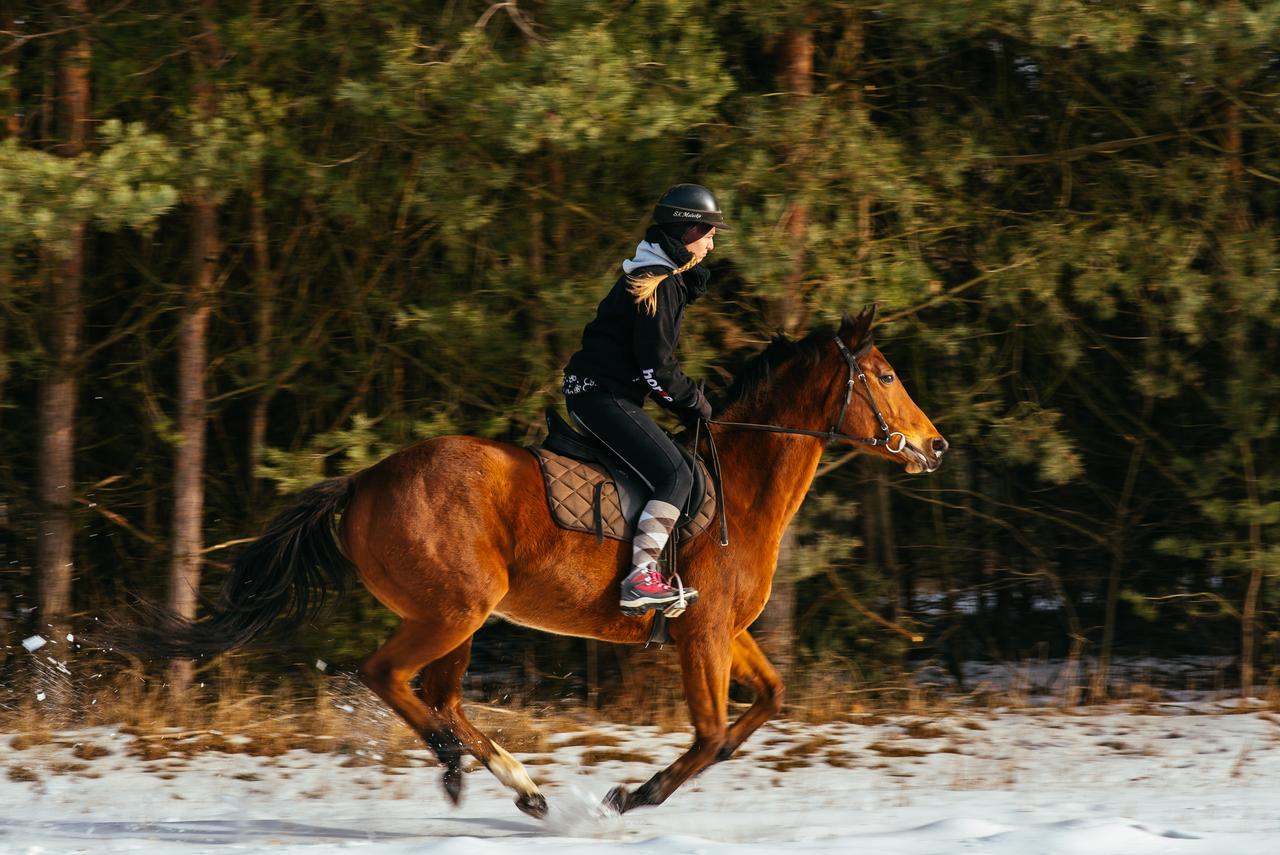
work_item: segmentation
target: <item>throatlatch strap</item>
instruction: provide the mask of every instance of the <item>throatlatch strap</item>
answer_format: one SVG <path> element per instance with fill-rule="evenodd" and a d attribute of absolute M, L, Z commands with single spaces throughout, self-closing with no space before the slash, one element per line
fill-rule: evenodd
<path fill-rule="evenodd" d="M 604 481 L 600 481 L 595 484 L 593 492 L 593 522 L 597 544 L 603 544 L 604 540 L 604 534 L 602 504 L 602 496 Z"/>

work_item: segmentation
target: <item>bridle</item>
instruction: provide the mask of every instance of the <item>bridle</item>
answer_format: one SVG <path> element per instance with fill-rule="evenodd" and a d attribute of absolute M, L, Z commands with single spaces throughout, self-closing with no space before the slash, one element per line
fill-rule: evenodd
<path fill-rule="evenodd" d="M 869 337 L 861 344 L 857 352 L 851 351 L 838 335 L 833 338 L 848 366 L 848 375 L 843 400 L 835 420 L 827 432 L 775 425 L 698 419 L 694 431 L 694 450 L 698 449 L 702 423 L 719 426 L 816 437 L 829 443 L 838 440 L 871 446 L 880 446 L 892 454 L 900 454 L 906 447 L 907 441 L 904 433 L 890 430 L 858 360 L 870 350 L 872 343 Z M 853 437 L 839 430 L 854 394 L 855 380 L 861 380 L 866 396 L 882 434 L 877 437 Z M 713 433 L 708 427 L 707 433 L 715 490 L 716 511 L 720 521 L 720 542 L 723 547 L 729 545 L 728 524 L 725 511 L 722 475 Z M 894 446 L 893 437 L 898 437 L 898 444 Z"/>
<path fill-rule="evenodd" d="M 906 448 L 907 440 L 902 432 L 890 430 L 872 391 L 870 384 L 858 361 L 858 357 L 866 354 L 872 346 L 870 339 L 866 340 L 855 353 L 836 335 L 834 340 L 847 364 L 848 374 L 843 401 L 835 421 L 827 431 L 821 431 L 765 424 L 734 422 L 711 419 L 706 421 L 712 425 L 818 437 L 829 443 L 839 440 L 872 446 L 881 446 L 892 454 L 899 454 Z M 868 402 L 880 428 L 881 435 L 877 437 L 856 437 L 845 434 L 839 430 L 854 394 L 855 379 L 861 381 Z M 898 438 L 897 447 L 894 446 L 894 437 Z"/>

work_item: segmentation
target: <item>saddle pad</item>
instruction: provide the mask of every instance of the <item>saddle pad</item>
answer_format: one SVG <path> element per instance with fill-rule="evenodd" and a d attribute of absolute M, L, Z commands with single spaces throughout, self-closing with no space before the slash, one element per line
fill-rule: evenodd
<path fill-rule="evenodd" d="M 596 491 L 600 491 L 600 522 L 603 536 L 629 542 L 633 535 L 635 520 L 626 520 L 623 516 L 616 486 L 603 468 L 597 464 L 584 462 L 536 446 L 529 449 L 538 460 L 544 477 L 547 498 L 552 518 L 561 528 L 593 534 L 597 533 L 595 503 Z M 680 528 L 681 539 L 687 539 L 703 531 L 715 518 L 715 498 L 712 478 L 706 477 L 707 491 L 701 506 Z"/>

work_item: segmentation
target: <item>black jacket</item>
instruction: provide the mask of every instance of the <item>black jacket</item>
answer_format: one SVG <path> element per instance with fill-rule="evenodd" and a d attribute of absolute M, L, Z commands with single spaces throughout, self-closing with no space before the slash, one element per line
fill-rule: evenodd
<path fill-rule="evenodd" d="M 564 371 L 579 378 L 590 378 L 613 393 L 642 404 L 647 395 L 682 418 L 706 408 L 705 397 L 680 367 L 675 355 L 684 308 L 705 292 L 706 274 L 697 268 L 683 274 L 670 274 L 667 268 L 658 266 L 634 270 L 632 276 L 669 273 L 657 288 L 657 312 L 652 317 L 640 307 L 628 290 L 628 275 L 621 276 L 598 307 L 596 318 L 584 328 L 581 349 L 571 357 Z"/>

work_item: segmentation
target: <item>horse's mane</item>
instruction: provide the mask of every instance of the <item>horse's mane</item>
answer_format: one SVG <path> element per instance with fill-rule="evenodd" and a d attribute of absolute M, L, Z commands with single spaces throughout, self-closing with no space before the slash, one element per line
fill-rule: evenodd
<path fill-rule="evenodd" d="M 736 375 L 724 395 L 718 412 L 723 412 L 733 405 L 743 401 L 755 402 L 769 386 L 774 369 L 794 360 L 803 360 L 804 364 L 811 367 L 817 363 L 823 348 L 837 333 L 829 327 L 821 327 L 810 332 L 801 340 L 794 340 L 783 334 L 776 334 L 764 349 L 749 359 Z"/>

